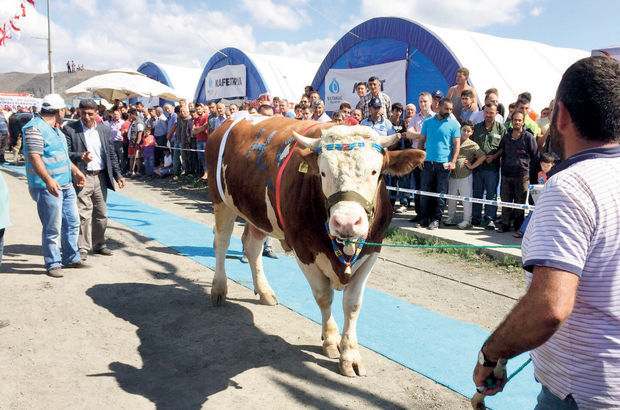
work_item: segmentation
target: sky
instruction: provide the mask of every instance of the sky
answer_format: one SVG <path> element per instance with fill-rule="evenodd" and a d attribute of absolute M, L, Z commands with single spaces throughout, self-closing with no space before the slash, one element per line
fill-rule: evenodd
<path fill-rule="evenodd" d="M 71 59 L 89 69 L 137 69 L 140 64 L 147 61 L 201 68 L 219 48 L 236 47 L 246 52 L 288 56 L 319 63 L 330 49 L 346 32 L 367 19 L 380 16 L 393 16 L 412 19 L 423 24 L 476 31 L 501 37 L 525 39 L 557 46 L 587 50 L 620 45 L 620 1 L 614 0 L 447 0 L 431 2 L 427 0 L 297 0 L 290 2 L 274 0 L 200 1 L 194 0 L 51 0 L 52 52 L 54 71 L 64 71 L 66 61 Z M 36 0 L 34 9 L 26 0 L 26 17 L 16 20 L 20 38 L 9 39 L 0 49 L 0 73 L 16 71 L 42 73 L 47 71 L 47 1 Z M 21 12 L 21 0 L 0 0 L 0 27 L 14 15 Z"/>

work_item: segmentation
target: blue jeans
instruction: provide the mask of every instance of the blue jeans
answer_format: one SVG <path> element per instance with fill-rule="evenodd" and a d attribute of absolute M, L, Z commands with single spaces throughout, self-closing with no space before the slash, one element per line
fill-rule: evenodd
<path fill-rule="evenodd" d="M 150 176 L 154 175 L 154 162 L 155 158 L 153 157 L 144 157 L 145 173 L 146 175 Z"/>
<path fill-rule="evenodd" d="M 574 399 L 570 394 L 563 400 L 553 394 L 543 385 L 540 393 L 537 398 L 537 405 L 534 410 L 578 410 L 578 407 Z"/>
<path fill-rule="evenodd" d="M 421 176 L 421 191 L 441 193 L 447 194 L 448 190 L 450 170 L 445 168 L 443 163 L 425 161 Z M 421 205 L 423 224 L 433 221 L 441 221 L 442 215 L 446 205 L 446 200 L 443 198 L 437 198 L 424 195 L 421 199 Z"/>
<path fill-rule="evenodd" d="M 207 171 L 205 157 L 205 152 L 198 152 L 196 153 L 199 159 L 200 163 L 202 167 L 202 171 L 203 173 Z M 198 141 L 197 144 L 197 149 L 200 150 L 205 150 L 206 148 L 206 141 Z"/>
<path fill-rule="evenodd" d="M 60 191 L 59 197 L 54 197 L 46 188 L 30 188 L 30 195 L 37 203 L 37 209 L 42 225 L 42 246 L 45 266 L 47 270 L 64 265 L 76 263 L 81 260 L 78 248 L 78 242 L 80 223 L 77 204 L 77 198 L 73 185 L 68 188 Z"/>
<path fill-rule="evenodd" d="M 179 141 L 175 141 L 173 147 L 176 149 L 171 150 L 172 152 L 173 165 L 172 172 L 175 175 L 179 175 L 181 172 L 181 157 L 182 151 L 180 150 L 182 147 L 182 143 Z"/>
<path fill-rule="evenodd" d="M 489 170 L 473 170 L 473 185 L 472 194 L 474 198 L 484 199 L 484 193 L 486 190 L 486 199 L 491 200 L 497 200 L 497 191 L 499 180 L 499 171 Z M 472 208 L 472 221 L 482 222 L 482 204 L 473 203 Z M 485 205 L 485 219 L 489 221 L 493 221 L 496 219 L 497 211 L 497 206 L 489 205 Z"/>

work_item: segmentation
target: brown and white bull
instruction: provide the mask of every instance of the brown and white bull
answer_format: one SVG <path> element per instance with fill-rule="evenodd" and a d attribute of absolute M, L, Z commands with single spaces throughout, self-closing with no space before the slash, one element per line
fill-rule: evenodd
<path fill-rule="evenodd" d="M 380 250 L 378 246 L 342 245 L 348 241 L 381 242 L 392 218 L 392 209 L 381 174 L 404 175 L 423 163 L 425 153 L 419 150 L 387 151 L 383 148 L 393 144 L 400 135 L 380 136 L 371 128 L 362 126 L 336 126 L 332 123 L 321 123 L 284 118 L 251 117 L 240 113 L 235 118 L 227 121 L 208 137 L 206 152 L 210 192 L 216 219 L 214 246 L 216 255 L 216 268 L 211 293 L 213 306 L 224 302 L 227 292 L 225 258 L 237 214 L 247 221 L 246 233 L 242 239 L 253 277 L 254 288 L 262 303 L 269 305 L 277 304 L 277 299 L 264 274 L 261 253 L 266 235 L 279 239 L 286 250 L 292 250 L 312 289 L 314 297 L 321 310 L 323 351 L 330 358 L 340 357 L 340 371 L 347 376 L 366 375 L 357 345 L 356 322 L 361 307 L 364 287 Z M 334 290 L 344 290 L 343 305 L 345 321 L 341 337 L 331 311 Z"/>

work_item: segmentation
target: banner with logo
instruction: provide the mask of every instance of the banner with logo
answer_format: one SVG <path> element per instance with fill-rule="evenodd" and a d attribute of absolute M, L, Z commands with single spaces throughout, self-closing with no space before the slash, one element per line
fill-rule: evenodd
<path fill-rule="evenodd" d="M 333 111 L 337 110 L 343 101 L 348 101 L 354 109 L 359 100 L 359 97 L 356 92 L 355 87 L 359 82 L 367 82 L 371 76 L 378 77 L 382 85 L 382 91 L 388 95 L 393 103 L 399 102 L 406 105 L 406 59 L 393 62 L 350 69 L 330 69 L 326 75 L 325 80 L 325 103 L 326 111 Z"/>
<path fill-rule="evenodd" d="M 229 65 L 216 69 L 211 70 L 206 76 L 204 81 L 205 97 L 207 101 L 215 99 L 238 97 L 245 97 L 246 89 L 246 66 L 242 64 L 238 65 Z"/>

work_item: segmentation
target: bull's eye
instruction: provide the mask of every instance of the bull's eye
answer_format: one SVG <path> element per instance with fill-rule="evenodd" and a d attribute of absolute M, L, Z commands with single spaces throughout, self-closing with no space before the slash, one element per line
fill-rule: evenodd
<path fill-rule="evenodd" d="M 324 179 L 326 176 L 325 172 L 321 171 L 321 175 Z"/>

